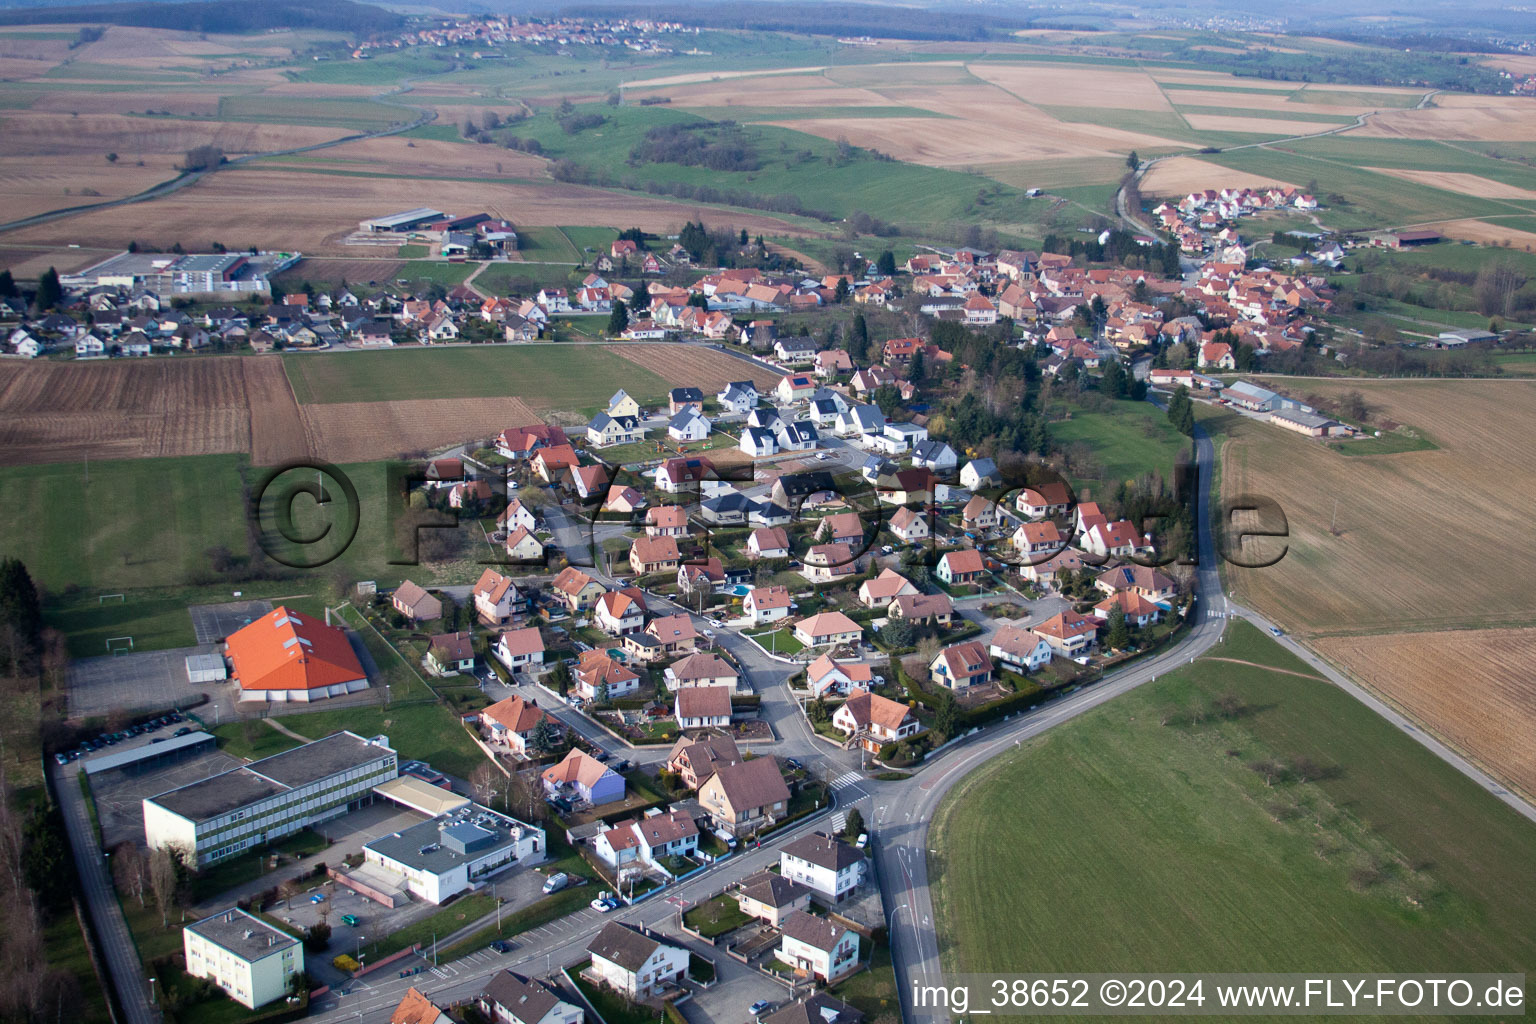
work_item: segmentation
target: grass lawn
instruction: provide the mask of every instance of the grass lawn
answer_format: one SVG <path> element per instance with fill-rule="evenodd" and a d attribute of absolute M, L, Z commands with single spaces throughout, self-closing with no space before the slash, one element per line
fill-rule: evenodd
<path fill-rule="evenodd" d="M 442 284 L 446 289 L 462 283 L 475 269 L 477 264 L 469 262 L 449 262 L 445 260 L 417 259 L 409 261 L 400 266 L 394 273 L 394 278 L 406 280 L 413 283 L 424 282 Z"/>
<path fill-rule="evenodd" d="M 646 405 L 663 402 L 670 385 L 660 376 L 598 346 L 521 345 L 363 352 L 332 359 L 297 356 L 284 357 L 284 366 L 299 401 L 304 404 L 339 402 L 517 396 L 530 400 L 536 409 L 597 410 L 621 386 Z"/>
<path fill-rule="evenodd" d="M 502 924 L 499 932 L 494 924 L 449 947 L 439 948 L 439 962 L 447 962 L 484 948 L 497 938 L 510 938 L 579 910 L 590 902 L 590 887 L 572 887 L 547 896 L 514 913 L 503 912 Z"/>
<path fill-rule="evenodd" d="M 874 942 L 864 938 L 861 942 L 861 957 L 869 961 L 868 969 L 831 988 L 831 993 L 862 1011 L 868 1024 L 886 1024 L 899 1020 L 900 1014 L 897 982 L 888 943 L 884 941 Z"/>
<path fill-rule="evenodd" d="M 286 727 L 311 739 L 318 739 L 340 730 L 349 730 L 364 736 L 386 734 L 403 760 L 418 759 L 427 761 L 441 771 L 466 779 L 483 760 L 484 756 L 447 706 L 434 703 L 412 702 L 388 706 L 367 706 L 285 716 L 282 721 Z"/>
<path fill-rule="evenodd" d="M 232 756 L 253 760 L 271 756 L 297 746 L 297 741 L 271 727 L 268 720 L 250 719 L 238 722 L 229 722 L 214 726 L 207 726 L 207 730 L 217 736 L 219 748 Z"/>
<path fill-rule="evenodd" d="M 1330 445 L 1334 450 L 1346 456 L 1359 456 L 1389 454 L 1438 449 L 1438 445 L 1416 428 L 1402 428 L 1377 436 Z"/>
<path fill-rule="evenodd" d="M 107 1024 L 111 1019 L 103 987 L 96 983 L 96 975 L 79 922 L 72 913 L 59 913 L 43 929 L 44 958 L 49 967 L 69 972 L 78 981 L 79 1010 L 71 1015 L 72 1024 Z"/>
<path fill-rule="evenodd" d="M 1163 412 L 1150 403 L 1116 401 L 1108 412 L 1074 414 L 1070 420 L 1049 423 L 1050 435 L 1064 446 L 1080 442 L 1091 448 L 1098 470 L 1089 476 L 1073 475 L 1074 482 L 1081 487 L 1096 483 L 1112 492 L 1116 484 L 1156 470 L 1169 478 L 1179 456 L 1187 447 L 1189 441 L 1174 429 Z"/>
<path fill-rule="evenodd" d="M 540 262 L 578 263 L 583 259 L 573 241 L 557 226 L 528 226 L 518 230 L 518 251 L 525 260 Z M 612 237 L 617 237 L 616 231 Z"/>
<path fill-rule="evenodd" d="M 1254 627 L 1238 621 L 1214 655 L 1286 671 L 1202 659 L 1051 731 L 962 784 L 946 799 L 934 823 L 931 861 L 945 969 L 975 972 L 1015 970 L 1024 962 L 1039 970 L 1276 971 L 1421 971 L 1441 969 L 1524 972 L 1536 959 L 1536 891 L 1528 883 L 1529 865 L 1536 861 L 1536 828 L 1346 694 L 1323 681 Z M 1235 696 L 1240 710 L 1226 716 L 1215 711 L 1216 699 Z"/>
<path fill-rule="evenodd" d="M 528 296 L 542 287 L 565 287 L 580 282 L 574 267 L 561 263 L 527 262 L 493 262 L 476 278 L 475 287 L 485 294 Z"/>
<path fill-rule="evenodd" d="M 567 969 L 568 975 L 605 1024 L 654 1024 L 658 1015 L 647 1007 L 632 1003 L 622 995 L 612 990 L 592 984 L 580 976 L 580 971 L 590 964 L 590 960 Z"/>
<path fill-rule="evenodd" d="M 767 630 L 755 633 L 747 633 L 765 649 L 775 653 L 794 654 L 804 649 L 804 645 L 794 637 L 792 631 L 786 628 L 774 630 Z"/>
<path fill-rule="evenodd" d="M 707 938 L 717 937 L 748 923 L 752 918 L 740 910 L 737 901 L 730 895 L 723 893 L 685 912 L 683 922 Z"/>
<path fill-rule="evenodd" d="M 376 962 L 383 957 L 420 942 L 424 953 L 430 958 L 434 937 L 439 940 L 495 911 L 497 903 L 491 893 L 487 891 L 463 896 L 430 915 L 413 922 L 385 937 L 362 948 L 365 962 Z M 438 949 L 438 958 L 440 962 L 444 959 L 443 950 Z"/>
<path fill-rule="evenodd" d="M 246 550 L 241 478 L 248 461 L 243 455 L 213 455 L 177 458 L 92 461 L 87 478 L 82 464 L 68 463 L 0 468 L 0 550 L 24 557 L 34 581 L 55 591 L 70 585 L 116 588 L 178 585 L 207 569 L 206 550 L 221 544 L 238 553 Z"/>

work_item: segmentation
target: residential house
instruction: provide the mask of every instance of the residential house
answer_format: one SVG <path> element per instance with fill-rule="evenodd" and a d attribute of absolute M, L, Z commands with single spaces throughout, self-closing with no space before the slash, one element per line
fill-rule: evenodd
<path fill-rule="evenodd" d="M 711 556 L 706 558 L 681 561 L 677 570 L 677 583 L 680 594 L 687 595 L 698 592 L 709 593 L 721 588 L 726 583 L 726 573 L 719 558 Z"/>
<path fill-rule="evenodd" d="M 976 495 L 969 499 L 962 509 L 961 518 L 962 527 L 968 531 L 986 533 L 998 527 L 999 523 L 997 503 L 981 495 Z"/>
<path fill-rule="evenodd" d="M 562 428 L 543 424 L 535 424 L 504 430 L 497 438 L 495 447 L 500 454 L 510 459 L 528 459 L 536 451 L 546 447 L 568 445 L 570 441 Z"/>
<path fill-rule="evenodd" d="M 509 531 L 505 540 L 505 549 L 510 560 L 519 563 L 532 563 L 543 564 L 545 551 L 544 544 L 524 527 L 518 526 Z"/>
<path fill-rule="evenodd" d="M 1003 626 L 992 635 L 988 649 L 989 655 L 1008 668 L 1020 672 L 1033 672 L 1050 663 L 1053 649 L 1049 643 L 1029 630 L 1018 626 Z"/>
<path fill-rule="evenodd" d="M 1150 534 L 1139 534 L 1133 524 L 1126 520 L 1095 525 L 1084 534 L 1079 543 L 1085 551 L 1103 557 L 1112 556 L 1124 558 L 1155 553 Z"/>
<path fill-rule="evenodd" d="M 862 639 L 863 631 L 859 624 L 840 611 L 828 611 L 809 616 L 796 624 L 793 635 L 803 646 L 812 647 L 849 643 L 857 643 Z"/>
<path fill-rule="evenodd" d="M 668 436 L 675 441 L 684 442 L 695 442 L 705 440 L 711 432 L 712 426 L 708 418 L 689 408 L 680 412 L 669 421 L 667 429 Z"/>
<path fill-rule="evenodd" d="M 1072 502 L 1072 497 L 1065 483 L 1058 481 L 1052 481 L 1032 487 L 1028 487 L 1021 490 L 1016 500 L 1016 507 L 1019 512 L 1032 519 L 1039 519 L 1066 514 Z"/>
<path fill-rule="evenodd" d="M 715 825 L 741 837 L 782 818 L 788 812 L 789 792 L 774 757 L 759 757 L 751 760 L 718 765 L 714 774 L 699 787 L 698 800 Z"/>
<path fill-rule="evenodd" d="M 390 1019 L 390 1024 L 454 1024 L 453 1019 L 426 996 L 414 987 L 410 987 L 392 1013 Z"/>
<path fill-rule="evenodd" d="M 566 471 L 579 466 L 579 456 L 569 444 L 560 444 L 539 449 L 531 456 L 531 464 L 536 475 L 546 484 L 555 484 L 561 481 Z"/>
<path fill-rule="evenodd" d="M 518 756 L 524 757 L 543 752 L 540 746 L 553 746 L 559 743 L 565 732 L 564 727 L 556 718 L 537 707 L 536 703 L 514 696 L 493 703 L 478 713 L 478 720 L 489 740 L 505 746 Z"/>
<path fill-rule="evenodd" d="M 829 692 L 846 693 L 855 687 L 869 688 L 874 680 L 872 665 L 859 662 L 839 662 L 833 659 L 830 654 L 823 654 L 807 666 L 806 675 L 807 687 L 814 697 L 820 697 Z"/>
<path fill-rule="evenodd" d="M 606 411 L 608 415 L 618 418 L 641 418 L 642 410 L 637 401 L 621 388 L 610 399 Z"/>
<path fill-rule="evenodd" d="M 808 374 L 790 374 L 781 379 L 775 390 L 775 395 L 781 405 L 791 405 L 799 402 L 808 401 L 813 393 L 818 389 L 814 377 Z"/>
<path fill-rule="evenodd" d="M 666 763 L 668 769 L 678 774 L 688 789 L 696 789 L 716 771 L 720 764 L 734 763 L 741 761 L 741 756 L 733 739 L 728 735 L 712 733 L 683 737 L 677 740 L 669 754 Z"/>
<path fill-rule="evenodd" d="M 594 611 L 594 623 L 608 635 L 619 636 L 642 629 L 647 609 L 643 593 L 638 587 L 630 587 L 619 590 L 605 592 L 597 601 Z"/>
<path fill-rule="evenodd" d="M 675 570 L 679 564 L 680 556 L 675 538 L 670 536 L 643 536 L 634 539 L 629 556 L 629 563 L 633 572 L 640 575 L 658 572 Z"/>
<path fill-rule="evenodd" d="M 1099 621 L 1089 616 L 1083 616 L 1071 611 L 1065 611 L 1031 628 L 1031 632 L 1048 643 L 1055 654 L 1066 657 L 1079 657 L 1087 654 L 1095 642 Z"/>
<path fill-rule="evenodd" d="M 647 510 L 645 530 L 648 537 L 680 537 L 686 535 L 688 531 L 687 511 L 682 505 L 657 505 Z"/>
<path fill-rule="evenodd" d="M 757 406 L 759 398 L 755 384 L 750 381 L 729 382 L 717 395 L 717 401 L 722 411 L 728 414 L 745 415 Z"/>
<path fill-rule="evenodd" d="M 577 695 L 584 700 L 597 702 L 603 695 L 604 686 L 607 698 L 623 697 L 637 690 L 642 682 L 638 672 L 611 656 L 605 651 L 595 649 L 581 652 L 577 665 L 573 672 Z"/>
<path fill-rule="evenodd" d="M 791 1003 L 761 1019 L 761 1024 L 863 1024 L 865 1015 L 856 1008 L 822 991 L 814 993 L 798 1002 Z"/>
<path fill-rule="evenodd" d="M 831 919 L 800 911 L 788 915 L 781 926 L 780 946 L 775 950 L 775 958 L 790 966 L 798 974 L 832 983 L 858 968 L 859 935 L 850 928 Z"/>
<path fill-rule="evenodd" d="M 448 489 L 448 503 L 451 508 L 458 509 L 481 506 L 490 501 L 493 495 L 489 482 L 482 479 L 469 481 L 460 481 L 452 484 Z"/>
<path fill-rule="evenodd" d="M 912 582 L 892 568 L 885 568 L 878 576 L 861 584 L 859 591 L 859 601 L 868 608 L 882 608 L 888 606 L 895 597 L 905 594 L 918 594 L 918 589 Z"/>
<path fill-rule="evenodd" d="M 888 366 L 905 365 L 909 363 L 916 352 L 923 348 L 924 344 L 921 338 L 893 338 L 886 341 L 882 348 L 883 362 Z"/>
<path fill-rule="evenodd" d="M 885 424 L 885 418 L 879 407 L 872 405 L 855 405 L 838 414 L 833 427 L 838 436 L 852 438 L 877 435 L 882 432 Z"/>
<path fill-rule="evenodd" d="M 1126 624 L 1134 628 L 1143 628 L 1160 620 L 1164 612 L 1163 607 L 1131 590 L 1121 590 L 1104 599 L 1094 606 L 1094 617 L 1107 622 L 1114 608 L 1118 607 L 1124 615 Z"/>
<path fill-rule="evenodd" d="M 580 750 L 572 748 L 561 762 L 545 770 L 541 777 L 546 793 L 553 796 L 573 795 L 593 806 L 599 806 L 624 799 L 625 781 L 619 774 Z"/>
<path fill-rule="evenodd" d="M 948 646 L 940 651 L 929 665 L 931 679 L 935 684 L 952 689 L 962 689 L 991 682 L 993 678 L 993 666 L 989 656 L 987 646 L 977 639 Z"/>
<path fill-rule="evenodd" d="M 755 587 L 749 591 L 743 600 L 743 613 L 754 626 L 786 618 L 790 613 L 791 598 L 786 586 L 769 586 L 767 587 Z"/>
<path fill-rule="evenodd" d="M 980 552 L 972 549 L 945 552 L 939 559 L 936 570 L 936 576 L 945 583 L 952 586 L 964 585 L 979 582 L 986 571 Z"/>
<path fill-rule="evenodd" d="M 946 473 L 955 468 L 958 463 L 958 457 L 953 449 L 946 443 L 931 439 L 926 439 L 916 443 L 911 450 L 911 462 L 914 467 L 926 468 L 939 473 Z"/>
<path fill-rule="evenodd" d="M 551 591 L 566 604 L 571 613 L 578 614 L 591 608 L 606 590 L 603 586 L 590 576 L 573 566 L 568 566 L 555 577 L 551 584 Z"/>
<path fill-rule="evenodd" d="M 646 1000 L 670 988 L 679 987 L 688 968 L 690 955 L 687 949 L 662 942 L 632 925 L 609 921 L 586 947 L 591 959 L 591 975 L 601 984 L 606 985 L 632 1000 Z"/>
<path fill-rule="evenodd" d="M 458 631 L 453 633 L 435 635 L 430 638 L 427 659 L 429 667 L 435 674 L 444 675 L 455 673 L 472 673 L 475 660 L 473 641 L 473 633 L 468 631 Z"/>
<path fill-rule="evenodd" d="M 1001 486 L 1001 477 L 993 459 L 980 458 L 969 461 L 960 472 L 960 485 L 968 490 L 977 491 L 987 487 Z"/>
<path fill-rule="evenodd" d="M 951 624 L 954 612 L 953 601 L 944 593 L 929 594 L 915 593 L 899 595 L 892 600 L 888 613 L 890 618 L 908 621 L 918 625 L 934 625 L 947 627 Z"/>
<path fill-rule="evenodd" d="M 472 590 L 472 599 L 480 621 L 488 626 L 498 626 L 508 621 L 521 606 L 522 599 L 511 577 L 502 575 L 487 567 Z"/>
<path fill-rule="evenodd" d="M 643 440 L 646 434 L 646 429 L 642 421 L 634 417 L 616 417 L 604 412 L 599 412 L 588 425 L 586 433 L 588 444 L 595 446 L 605 446 L 629 443 Z"/>
<path fill-rule="evenodd" d="M 483 1017 L 492 1024 L 583 1024 L 584 1012 L 580 1007 L 563 1000 L 552 990 L 540 982 L 509 970 L 496 972 L 474 1000 Z M 428 1021 L 397 1022 L 392 1020 L 390 1024 L 435 1024 Z"/>
<path fill-rule="evenodd" d="M 630 515 L 646 505 L 646 500 L 641 492 L 630 486 L 611 486 L 603 506 L 603 511 Z"/>
<path fill-rule="evenodd" d="M 667 871 L 665 864 L 672 857 L 692 857 L 696 855 L 700 833 L 692 817 L 683 810 L 662 811 L 652 808 L 640 820 L 624 822 L 600 835 L 594 843 L 594 850 L 604 862 L 621 870 L 626 860 L 636 860 L 641 864 Z"/>
<path fill-rule="evenodd" d="M 801 365 L 813 362 L 816 355 L 816 342 L 808 337 L 777 338 L 773 345 L 773 351 L 778 361 L 786 365 Z"/>
<path fill-rule="evenodd" d="M 404 580 L 394 591 L 391 596 L 391 604 L 394 609 L 413 622 L 426 622 L 442 618 L 442 602 L 412 581 Z"/>
<path fill-rule="evenodd" d="M 723 686 L 691 686 L 676 690 L 674 701 L 674 712 L 679 729 L 722 728 L 729 726 L 732 712 L 731 705 L 731 688 Z"/>
<path fill-rule="evenodd" d="M 777 873 L 764 870 L 741 880 L 732 891 L 741 912 L 776 929 L 792 914 L 809 908 L 811 893 L 810 889 Z"/>
<path fill-rule="evenodd" d="M 1032 521 L 1022 523 L 1016 528 L 1010 540 L 1017 554 L 1031 561 L 1041 561 L 1053 556 L 1066 548 L 1068 540 L 1057 527 L 1055 523 L 1050 521 Z"/>
<path fill-rule="evenodd" d="M 790 554 L 790 547 L 786 531 L 782 528 L 772 527 L 753 530 L 749 536 L 746 545 L 749 559 L 781 559 L 788 558 Z"/>
<path fill-rule="evenodd" d="M 828 378 L 844 373 L 851 373 L 854 368 L 848 353 L 842 349 L 830 349 L 816 353 L 814 360 L 814 373 L 817 377 Z"/>
<path fill-rule="evenodd" d="M 1130 591 L 1154 603 L 1165 604 L 1173 600 L 1177 593 L 1177 584 L 1174 580 L 1155 568 L 1134 563 L 1111 567 L 1099 574 L 1094 583 L 1096 588 L 1109 595 L 1124 591 Z"/>
<path fill-rule="evenodd" d="M 921 731 L 921 724 L 906 705 L 858 687 L 848 689 L 848 698 L 833 715 L 832 725 L 850 740 L 856 740 L 866 751 L 877 752 L 884 745 L 906 739 Z"/>
<path fill-rule="evenodd" d="M 737 693 L 740 679 L 737 669 L 714 653 L 696 652 L 675 662 L 665 670 L 664 677 L 667 687 L 674 691 L 690 687 L 723 687 L 733 696 Z"/>
<path fill-rule="evenodd" d="M 590 500 L 603 493 L 608 484 L 607 469 L 601 465 L 575 466 L 568 471 L 568 482 L 579 498 L 585 501 Z"/>
<path fill-rule="evenodd" d="M 501 663 L 514 671 L 542 664 L 545 648 L 539 629 L 535 626 L 502 633 L 491 651 Z"/>
<path fill-rule="evenodd" d="M 813 895 L 829 905 L 841 904 L 865 881 L 868 864 L 864 853 L 849 843 L 823 832 L 813 832 L 786 843 L 780 850 L 780 875 L 810 889 Z M 904 705 L 897 704 L 903 711 L 907 710 Z"/>
<path fill-rule="evenodd" d="M 888 527 L 892 534 L 904 542 L 910 543 L 919 542 L 931 536 L 927 517 L 923 512 L 903 506 L 897 509 L 888 522 Z"/>
<path fill-rule="evenodd" d="M 1197 363 L 1198 368 L 1203 369 L 1212 368 L 1217 369 L 1236 370 L 1235 356 L 1232 345 L 1218 342 L 1206 342 L 1201 344 L 1198 352 Z"/>
<path fill-rule="evenodd" d="M 646 626 L 644 632 L 656 640 L 661 646 L 664 654 L 675 654 L 693 651 L 698 635 L 688 615 L 683 612 L 670 615 L 657 617 Z"/>
<path fill-rule="evenodd" d="M 846 544 L 819 544 L 813 546 L 805 553 L 801 574 L 813 582 L 830 582 L 843 577 L 857 574 L 857 556 L 854 549 Z"/>
<path fill-rule="evenodd" d="M 713 462 L 703 455 L 668 459 L 655 469 L 655 479 L 657 488 L 666 493 L 679 493 L 686 490 L 697 489 L 698 484 L 714 474 Z"/>
<path fill-rule="evenodd" d="M 508 504 L 505 510 L 497 519 L 497 528 L 503 530 L 522 528 L 531 532 L 537 528 L 537 521 L 533 512 L 518 498 L 513 498 Z"/>
<path fill-rule="evenodd" d="M 685 411 L 691 411 L 697 413 L 702 413 L 704 400 L 704 395 L 701 389 L 694 387 L 675 387 L 669 393 L 668 415 L 674 417 Z"/>

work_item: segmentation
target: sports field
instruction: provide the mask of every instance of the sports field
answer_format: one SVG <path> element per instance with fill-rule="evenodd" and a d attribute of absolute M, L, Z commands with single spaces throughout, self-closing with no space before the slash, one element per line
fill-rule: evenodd
<path fill-rule="evenodd" d="M 1235 622 L 1226 641 L 1207 657 L 1027 742 L 1019 752 L 970 778 L 950 793 L 933 824 L 931 866 L 944 967 L 955 971 L 1427 971 L 1444 969 L 1527 971 L 1536 963 L 1536 891 L 1527 880 L 1536 859 L 1536 828 L 1243 622 Z"/>

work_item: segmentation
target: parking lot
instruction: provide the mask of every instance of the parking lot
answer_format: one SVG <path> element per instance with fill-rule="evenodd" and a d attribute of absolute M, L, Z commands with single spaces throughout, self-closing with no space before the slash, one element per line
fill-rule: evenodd
<path fill-rule="evenodd" d="M 68 673 L 70 718 L 106 717 L 115 711 L 132 712 L 167 709 L 179 703 L 185 705 L 204 692 L 217 693 L 223 684 L 202 684 L 195 686 L 188 681 L 185 662 L 188 655 L 214 653 L 218 648 L 209 644 L 201 646 L 88 658 L 71 662 Z"/>
<path fill-rule="evenodd" d="M 231 634 L 273 609 L 271 602 L 264 600 L 252 600 L 226 603 L 189 606 L 188 610 L 192 620 L 196 641 L 200 644 L 220 643 Z"/>

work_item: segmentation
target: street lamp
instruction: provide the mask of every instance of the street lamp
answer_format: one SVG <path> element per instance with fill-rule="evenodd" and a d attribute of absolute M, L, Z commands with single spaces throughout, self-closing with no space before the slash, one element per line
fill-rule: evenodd
<path fill-rule="evenodd" d="M 150 977 L 148 979 L 150 990 L 150 998 L 152 1006 L 156 1005 L 156 999 L 155 986 L 156 978 Z"/>

